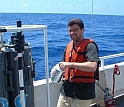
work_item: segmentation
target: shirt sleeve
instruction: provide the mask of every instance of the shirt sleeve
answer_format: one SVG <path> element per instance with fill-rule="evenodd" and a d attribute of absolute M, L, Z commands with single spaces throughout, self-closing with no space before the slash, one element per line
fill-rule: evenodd
<path fill-rule="evenodd" d="M 88 61 L 92 61 L 93 63 L 93 61 L 97 62 L 95 61 L 100 62 L 98 51 L 98 48 L 96 44 L 94 43 L 89 43 L 87 47 L 86 46 L 86 51 L 84 52 L 86 52 L 85 56 L 87 60 Z"/>

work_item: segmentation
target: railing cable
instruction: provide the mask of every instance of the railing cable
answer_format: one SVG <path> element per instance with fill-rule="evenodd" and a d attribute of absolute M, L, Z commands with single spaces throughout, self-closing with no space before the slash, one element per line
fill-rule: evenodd
<path fill-rule="evenodd" d="M 92 10 L 91 19 L 91 36 L 93 40 L 93 0 L 92 1 L 92 7 L 91 5 L 92 9 L 90 10 Z"/>

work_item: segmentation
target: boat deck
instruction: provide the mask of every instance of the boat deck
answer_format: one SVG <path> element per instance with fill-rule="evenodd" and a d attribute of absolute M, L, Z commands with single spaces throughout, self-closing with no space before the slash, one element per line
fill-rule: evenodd
<path fill-rule="evenodd" d="M 116 106 L 114 107 L 124 107 L 124 94 L 123 96 L 116 98 Z"/>
<path fill-rule="evenodd" d="M 115 107 L 124 107 L 124 95 L 115 99 Z M 95 106 L 91 106 L 94 107 L 99 107 L 97 106 L 93 105 Z"/>

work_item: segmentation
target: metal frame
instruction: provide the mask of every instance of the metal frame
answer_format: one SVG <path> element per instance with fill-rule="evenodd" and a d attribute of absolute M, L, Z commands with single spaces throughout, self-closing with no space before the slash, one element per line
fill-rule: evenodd
<path fill-rule="evenodd" d="M 6 29 L 7 32 L 11 32 L 24 31 L 39 30 L 44 30 L 44 47 L 45 51 L 44 49 L 45 53 L 45 65 L 46 79 L 46 83 L 47 97 L 47 107 L 50 107 L 50 98 L 49 83 L 49 71 L 48 67 L 49 69 L 48 64 L 48 51 L 47 36 L 47 26 L 43 25 L 22 25 L 22 27 L 10 26 L 0 26 L 0 29 Z M 3 33 L 6 33 L 4 32 L 0 32 L 1 37 Z"/>

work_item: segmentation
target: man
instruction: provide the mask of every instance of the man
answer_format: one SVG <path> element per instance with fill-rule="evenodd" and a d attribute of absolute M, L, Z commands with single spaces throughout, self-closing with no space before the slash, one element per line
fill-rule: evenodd
<path fill-rule="evenodd" d="M 90 107 L 90 105 L 95 97 L 95 73 L 98 68 L 99 59 L 98 52 L 98 48 L 94 41 L 90 39 L 85 39 L 84 36 L 84 24 L 82 20 L 80 19 L 73 19 L 68 22 L 68 30 L 70 37 L 72 40 L 68 45 L 65 51 L 64 57 L 64 61 L 59 63 L 60 68 L 64 70 L 65 70 L 64 77 L 64 81 L 60 90 L 60 95 L 58 101 L 57 107 Z"/>

